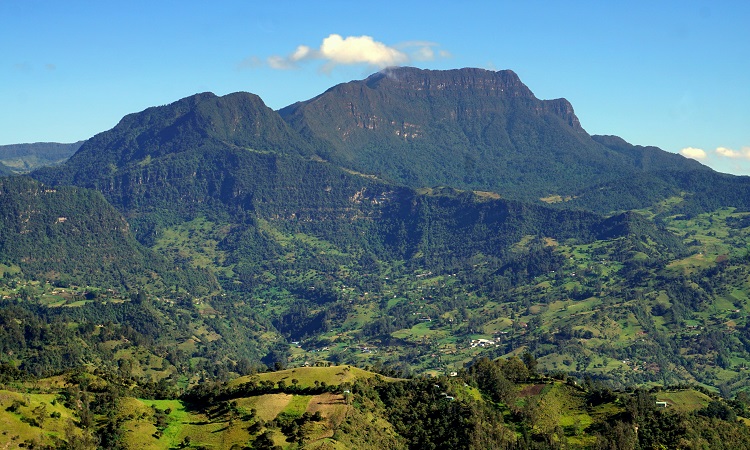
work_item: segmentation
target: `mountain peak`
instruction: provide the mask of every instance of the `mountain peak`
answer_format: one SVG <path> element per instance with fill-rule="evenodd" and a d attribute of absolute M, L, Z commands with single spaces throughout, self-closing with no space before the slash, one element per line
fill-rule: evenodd
<path fill-rule="evenodd" d="M 442 92 L 456 90 L 469 90 L 499 96 L 533 97 L 533 94 L 527 86 L 523 84 L 515 72 L 509 70 L 497 71 L 475 68 L 467 68 L 448 70 L 429 70 L 410 67 L 390 67 L 370 76 L 364 81 L 370 87 L 374 88 L 383 83 L 426 92 Z"/>
<path fill-rule="evenodd" d="M 468 68 L 445 70 L 430 70 L 411 67 L 389 67 L 368 77 L 364 81 L 367 86 L 374 89 L 385 85 L 396 86 L 418 92 L 425 92 L 429 95 L 443 95 L 447 93 L 464 91 L 472 95 L 482 95 L 486 97 L 523 98 L 541 102 L 542 106 L 537 108 L 558 115 L 579 132 L 583 132 L 579 121 L 574 112 L 572 104 L 565 98 L 549 100 L 540 100 L 536 98 L 531 90 L 525 85 L 514 71 L 510 70 L 493 71 L 479 68 Z"/>
<path fill-rule="evenodd" d="M 280 114 L 290 125 L 304 135 L 318 137 L 331 150 L 323 157 L 358 171 L 382 174 L 399 182 L 413 186 L 456 184 L 461 188 L 507 191 L 522 183 L 534 185 L 534 195 L 544 196 L 558 185 L 568 185 L 568 193 L 589 182 L 592 176 L 609 172 L 610 156 L 620 157 L 595 143 L 581 126 L 571 104 L 565 99 L 539 100 L 512 70 L 495 71 L 473 68 L 446 70 L 427 70 L 410 67 L 392 67 L 360 80 L 337 85 L 311 100 L 297 103 L 281 110 Z M 562 173 L 560 168 L 569 164 L 580 177 L 579 184 L 551 179 L 549 173 Z"/>
<path fill-rule="evenodd" d="M 139 112 L 127 115 L 112 129 L 98 134 L 85 142 L 77 153 L 70 158 L 66 165 L 74 169 L 68 174 L 73 180 L 90 178 L 90 173 L 105 173 L 134 164 L 145 164 L 152 159 L 193 150 L 207 150 L 232 147 L 287 153 L 308 154 L 310 146 L 285 123 L 277 113 L 264 104 L 259 96 L 246 92 L 237 92 L 220 97 L 208 91 L 187 97 L 166 105 L 151 107 Z"/>
<path fill-rule="evenodd" d="M 582 198 L 580 193 L 592 186 L 603 186 L 644 171 L 694 169 L 681 157 L 665 155 L 660 149 L 634 147 L 610 138 L 593 139 L 582 127 L 567 99 L 539 100 L 512 70 L 494 71 L 476 68 L 429 70 L 407 67 L 389 67 L 364 79 L 336 85 L 311 100 L 298 102 L 275 113 L 257 95 L 242 92 L 221 96 L 206 92 L 126 116 L 115 128 L 89 139 L 66 165 L 67 171 L 58 171 L 54 182 L 77 182 L 87 186 L 93 173 L 111 174 L 120 169 L 146 167 L 159 158 L 186 152 L 215 154 L 220 150 L 255 150 L 317 157 L 355 172 L 378 175 L 381 179 L 413 187 L 449 185 L 460 189 L 498 192 L 504 196 L 536 201 L 552 198 Z"/>

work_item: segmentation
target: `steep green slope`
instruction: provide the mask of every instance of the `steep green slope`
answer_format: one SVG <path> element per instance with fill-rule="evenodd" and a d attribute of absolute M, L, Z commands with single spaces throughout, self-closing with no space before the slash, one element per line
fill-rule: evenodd
<path fill-rule="evenodd" d="M 0 177 L 13 175 L 14 174 L 13 170 L 9 167 L 1 163 L 0 164 Z"/>
<path fill-rule="evenodd" d="M 602 211 L 618 211 L 647 208 L 657 208 L 664 202 L 670 203 L 679 198 L 680 204 L 675 208 L 687 214 L 697 214 L 710 212 L 723 207 L 735 207 L 745 209 L 750 208 L 750 176 L 736 176 L 705 170 L 656 170 L 652 172 L 637 174 L 586 188 L 566 199 L 557 199 L 557 206 L 563 208 L 579 208 Z"/>
<path fill-rule="evenodd" d="M 281 110 L 280 114 L 298 131 L 318 144 L 318 151 L 331 161 L 367 173 L 376 173 L 415 187 L 441 185 L 494 191 L 515 198 L 535 200 L 553 195 L 566 196 L 573 195 L 590 186 L 626 177 L 639 172 L 660 168 L 668 161 L 671 168 L 686 170 L 702 166 L 680 156 L 664 157 L 660 154 L 646 158 L 640 154 L 612 149 L 594 140 L 584 131 L 567 99 L 538 100 L 512 71 L 495 72 L 477 69 L 434 71 L 395 67 L 362 80 L 338 85 L 309 101 L 297 103 Z"/>
<path fill-rule="evenodd" d="M 147 165 L 152 158 L 201 148 L 210 151 L 215 148 L 238 147 L 307 154 L 309 146 L 281 120 L 275 112 L 265 106 L 259 97 L 248 93 L 236 93 L 221 97 L 208 92 L 188 97 L 168 105 L 150 108 L 144 111 L 126 116 L 113 129 L 95 136 L 84 143 L 81 148 L 64 166 L 63 170 L 47 172 L 47 181 L 55 180 L 59 183 L 89 186 L 90 180 L 132 165 Z"/>
<path fill-rule="evenodd" d="M 123 217 L 97 192 L 85 189 L 66 187 L 51 188 L 25 177 L 0 178 L 0 256 L 4 264 L 18 266 L 29 277 L 69 283 L 136 288 L 150 280 L 156 285 L 183 283 L 191 284 L 186 276 L 178 274 L 180 269 L 139 245 L 130 234 L 130 227 Z"/>

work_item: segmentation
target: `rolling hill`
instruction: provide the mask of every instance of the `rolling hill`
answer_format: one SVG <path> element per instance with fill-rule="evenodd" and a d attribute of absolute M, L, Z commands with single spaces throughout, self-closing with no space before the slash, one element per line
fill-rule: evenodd
<path fill-rule="evenodd" d="M 53 143 L 49 142 L 45 143 L 21 144 L 7 145 L 0 146 L 0 167 L 5 166 L 14 173 L 26 173 L 41 167 L 56 165 L 63 162 L 78 150 L 83 142 L 70 143 L 72 144 Z"/>
<path fill-rule="evenodd" d="M 348 366 L 313 367 L 253 375 L 233 382 L 197 386 L 176 399 L 146 398 L 120 380 L 89 373 L 78 373 L 33 381 L 13 381 L 16 385 L 0 389 L 0 422 L 5 432 L 0 435 L 0 445 L 39 448 L 76 448 L 169 449 L 174 448 L 333 449 L 447 449 L 594 448 L 670 447 L 675 441 L 703 448 L 748 448 L 750 437 L 747 426 L 737 420 L 747 403 L 726 403 L 690 387 L 617 392 L 589 382 L 584 387 L 568 381 L 530 374 L 518 358 L 491 362 L 482 359 L 468 371 L 456 376 L 405 380 L 388 378 Z"/>

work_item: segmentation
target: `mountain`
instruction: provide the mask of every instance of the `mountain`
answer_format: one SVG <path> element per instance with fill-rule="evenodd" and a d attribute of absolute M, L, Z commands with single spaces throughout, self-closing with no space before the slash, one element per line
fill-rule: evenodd
<path fill-rule="evenodd" d="M 478 253 L 492 256 L 500 266 L 507 257 L 508 248 L 528 234 L 561 239 L 595 240 L 607 228 L 604 218 L 593 213 L 555 209 L 543 204 L 531 204 L 480 195 L 447 187 L 418 191 L 358 173 L 321 159 L 286 123 L 255 96 L 241 93 L 220 97 L 209 94 L 199 94 L 162 107 L 151 108 L 125 117 L 116 127 L 89 140 L 63 166 L 37 171 L 34 176 L 52 185 L 74 184 L 101 191 L 128 219 L 139 241 L 150 246 L 156 244 L 165 229 L 202 217 L 214 223 L 227 225 L 218 244 L 233 269 L 246 274 L 251 266 L 254 278 L 261 274 L 259 262 L 278 257 L 279 247 L 264 229 L 269 226 L 283 232 L 302 233 L 330 242 L 348 253 L 348 264 L 368 254 L 382 260 L 405 259 L 432 269 L 451 270 Z M 251 289 L 232 276 L 224 288 Z M 679 243 L 671 243 L 671 250 L 679 253 Z M 321 264 L 314 258 L 306 264 Z"/>
<path fill-rule="evenodd" d="M 203 93 L 189 97 L 165 106 L 149 108 L 142 112 L 126 116 L 111 130 L 97 135 L 86 141 L 65 165 L 66 170 L 56 172 L 60 182 L 88 185 L 93 175 L 99 177 L 130 166 L 147 165 L 151 159 L 188 151 L 237 148 L 304 154 L 310 153 L 309 145 L 283 122 L 275 112 L 266 106 L 258 96 L 247 93 L 237 93 L 219 97 L 211 93 Z"/>
<path fill-rule="evenodd" d="M 580 196 L 590 187 L 657 170 L 710 171 L 697 162 L 656 149 L 638 149 L 624 144 L 617 146 L 604 139 L 594 139 L 584 131 L 568 100 L 538 100 L 514 72 L 473 69 L 434 71 L 411 68 L 391 68 L 358 81 L 341 84 L 310 100 L 296 103 L 280 110 L 281 116 L 295 129 L 315 143 L 321 156 L 345 167 L 366 173 L 373 173 L 415 187 L 441 185 L 492 191 L 508 197 L 532 201 L 554 196 L 567 197 Z"/>
<path fill-rule="evenodd" d="M 85 142 L 63 171 L 42 171 L 35 177 L 50 182 L 94 187 L 94 180 L 130 167 L 136 172 L 155 158 L 187 152 L 203 152 L 245 149 L 314 158 L 351 171 L 377 176 L 385 181 L 417 188 L 443 185 L 461 189 L 491 191 L 504 197 L 530 202 L 545 202 L 563 208 L 581 208 L 603 213 L 648 207 L 670 197 L 681 196 L 685 201 L 685 210 L 702 210 L 720 203 L 711 199 L 722 198 L 737 206 L 750 206 L 750 181 L 746 178 L 721 175 L 692 160 L 651 147 L 634 146 L 615 136 L 589 136 L 581 126 L 568 100 L 538 100 L 512 71 L 495 72 L 478 69 L 434 71 L 395 67 L 364 79 L 335 86 L 312 100 L 297 103 L 275 113 L 253 94 L 237 93 L 219 98 L 209 92 L 126 116 L 116 127 Z M 728 200 L 728 192 L 737 193 Z"/>
<path fill-rule="evenodd" d="M 26 242 L 24 255 L 45 254 L 45 236 L 54 232 L 40 226 L 29 243 L 21 233 L 24 217 L 10 210 L 6 243 L 10 257 L 0 288 L 9 305 L 7 324 L 49 313 L 68 327 L 66 336 L 84 341 L 87 359 L 103 369 L 185 386 L 206 379 L 224 379 L 262 367 L 348 362 L 408 373 L 451 373 L 478 357 L 534 353 L 543 367 L 583 379 L 587 375 L 622 387 L 636 383 L 703 383 L 731 393 L 744 388 L 741 366 L 750 362 L 750 308 L 747 269 L 749 185 L 747 178 L 718 174 L 693 161 L 652 148 L 633 146 L 615 137 L 590 137 L 581 127 L 566 100 L 540 101 L 511 73 L 467 69 L 439 72 L 397 69 L 333 88 L 316 99 L 274 112 L 253 94 L 200 94 L 126 116 L 114 128 L 92 137 L 63 165 L 35 170 L 40 189 L 92 193 L 92 221 L 102 221 L 97 212 L 128 223 L 123 238 L 135 256 L 103 259 L 102 272 L 124 274 L 119 284 L 137 292 L 136 300 L 105 294 L 115 276 L 96 277 L 97 252 L 81 256 L 92 273 L 59 265 L 65 258 L 40 258 L 40 268 L 24 268 L 13 241 Z M 79 282 L 102 292 L 100 301 L 58 309 L 50 298 L 79 295 L 61 286 L 62 292 L 39 285 L 39 298 L 23 304 L 19 285 L 30 285 L 58 266 L 71 273 L 71 286 Z M 62 368 L 59 356 L 49 355 L 44 345 L 20 343 L 11 349 L 26 370 L 36 374 Z M 111 226 L 85 238 L 94 243 L 100 233 L 111 240 Z M 37 194 L 17 202 L 37 205 Z M 95 327 L 111 321 L 105 332 Z M 18 266 L 31 275 L 18 275 Z"/>
<path fill-rule="evenodd" d="M 609 135 L 605 136 L 599 135 L 591 135 L 592 140 L 626 157 L 635 168 L 641 171 L 704 171 L 709 169 L 698 162 L 694 160 L 686 158 L 680 155 L 664 151 L 658 147 L 650 146 L 638 146 L 630 144 L 620 137 Z"/>
<path fill-rule="evenodd" d="M 63 162 L 79 149 L 83 141 L 69 144 L 55 143 L 48 142 L 44 143 L 22 144 L 5 145 L 0 146 L 0 167 L 6 166 L 15 173 L 24 173 L 29 172 L 41 167 L 56 165 Z"/>

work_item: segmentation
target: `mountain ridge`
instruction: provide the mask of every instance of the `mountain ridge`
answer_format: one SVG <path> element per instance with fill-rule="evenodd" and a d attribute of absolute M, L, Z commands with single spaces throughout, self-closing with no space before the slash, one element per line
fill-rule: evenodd
<path fill-rule="evenodd" d="M 17 173 L 26 173 L 34 170 L 40 167 L 57 165 L 62 163 L 80 148 L 84 141 L 69 143 L 44 142 L 4 145 L 0 145 L 0 171 L 7 167 L 6 174 Z"/>
<path fill-rule="evenodd" d="M 338 164 L 366 173 L 376 173 L 412 187 L 446 185 L 464 189 L 487 190 L 529 201 L 536 201 L 550 195 L 579 195 L 580 191 L 604 182 L 611 182 L 646 169 L 635 160 L 635 152 L 618 147 L 610 148 L 591 138 L 582 127 L 570 103 L 566 99 L 538 100 L 514 72 L 467 69 L 432 71 L 410 68 L 392 68 L 363 79 L 340 84 L 305 102 L 299 102 L 279 110 L 279 114 L 295 129 L 324 148 L 324 157 Z M 672 169 L 696 170 L 696 163 L 676 155 L 670 162 Z"/>
<path fill-rule="evenodd" d="M 138 113 L 127 114 L 113 129 L 98 134 L 86 141 L 76 153 L 66 162 L 69 172 L 57 171 L 58 182 L 78 182 L 86 184 L 90 173 L 107 173 L 127 165 L 148 164 L 149 159 L 181 152 L 198 147 L 206 148 L 232 146 L 308 154 L 308 145 L 288 129 L 286 125 L 257 95 L 243 92 L 239 92 L 220 97 L 212 93 L 195 94 L 164 106 L 148 108 Z"/>
<path fill-rule="evenodd" d="M 88 139 L 62 170 L 41 170 L 34 176 L 52 183 L 74 183 L 92 187 L 92 179 L 127 166 L 146 166 L 151 159 L 192 149 L 237 148 L 295 154 L 324 160 L 350 171 L 376 176 L 386 181 L 415 188 L 441 186 L 495 192 L 504 197 L 533 202 L 555 197 L 572 199 L 555 206 L 604 212 L 649 206 L 661 196 L 679 193 L 686 185 L 674 186 L 675 177 L 666 172 L 698 171 L 698 177 L 710 177 L 716 173 L 696 161 L 652 147 L 635 146 L 613 136 L 589 136 L 581 126 L 571 104 L 565 99 L 539 100 L 514 72 L 464 68 L 444 71 L 433 71 L 410 68 L 390 68 L 363 79 L 337 85 L 312 99 L 273 111 L 257 96 L 243 91 L 219 97 L 212 93 L 195 94 L 172 103 L 125 116 L 114 128 Z M 627 184 L 643 179 L 648 173 L 646 185 L 657 183 L 664 194 L 635 196 L 619 203 L 616 198 L 602 199 L 597 191 L 601 186 Z"/>

